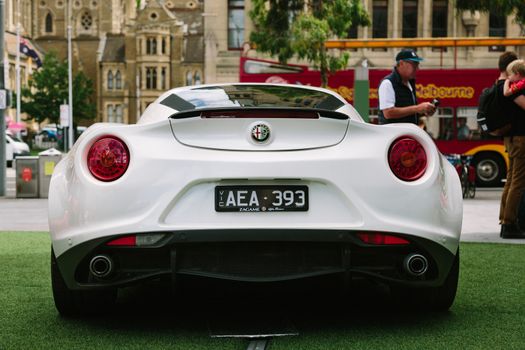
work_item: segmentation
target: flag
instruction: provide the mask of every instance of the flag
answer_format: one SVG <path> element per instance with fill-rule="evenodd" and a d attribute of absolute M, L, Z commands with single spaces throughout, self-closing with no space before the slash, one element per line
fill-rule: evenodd
<path fill-rule="evenodd" d="M 30 47 L 26 39 L 21 38 L 20 43 L 20 52 L 31 58 L 35 60 L 37 67 L 41 67 L 42 65 L 40 58 L 35 50 Z"/>

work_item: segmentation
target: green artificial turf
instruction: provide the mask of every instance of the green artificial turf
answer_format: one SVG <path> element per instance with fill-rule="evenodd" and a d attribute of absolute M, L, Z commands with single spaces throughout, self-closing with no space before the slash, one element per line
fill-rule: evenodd
<path fill-rule="evenodd" d="M 525 349 L 525 245 L 462 243 L 461 248 L 461 265 L 459 290 L 453 307 L 446 313 L 402 313 L 394 311 L 382 311 L 376 308 L 369 311 L 363 305 L 375 305 L 379 302 L 373 295 L 361 297 L 359 310 L 334 306 L 320 313 L 310 313 L 307 306 L 299 315 L 290 315 L 300 336 L 275 338 L 270 342 L 269 350 L 288 349 Z M 120 303 L 120 312 L 104 316 L 69 319 L 60 317 L 54 307 L 50 284 L 49 267 L 50 242 L 47 232 L 0 232 L 0 349 L 245 349 L 248 341 L 240 339 L 210 339 L 205 318 L 191 312 L 186 303 L 199 303 L 199 298 L 175 300 L 174 307 L 165 309 L 162 302 L 153 301 L 154 309 L 146 312 L 130 297 L 131 302 Z M 186 306 L 180 313 L 177 305 Z M 139 300 L 149 297 L 139 294 Z"/>

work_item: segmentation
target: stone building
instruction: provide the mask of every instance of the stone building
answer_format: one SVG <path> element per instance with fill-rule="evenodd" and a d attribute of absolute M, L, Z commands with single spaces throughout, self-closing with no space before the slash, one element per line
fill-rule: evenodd
<path fill-rule="evenodd" d="M 363 39 L 382 38 L 449 37 L 518 37 L 522 35 L 520 26 L 515 23 L 513 16 L 505 17 L 494 13 L 462 12 L 456 11 L 453 0 L 362 0 L 372 22 L 370 26 L 351 28 L 349 34 L 351 38 Z M 253 28 L 249 15 L 252 5 L 252 0 L 214 0 L 205 2 L 204 7 L 205 29 L 204 33 L 205 43 L 205 79 L 206 83 L 235 81 L 239 80 L 239 58 Z M 417 49 L 425 59 L 423 68 L 453 67 L 494 68 L 502 51 L 509 50 L 517 51 L 521 56 L 525 55 L 525 48 L 514 47 L 486 47 L 447 49 L 442 51 L 435 48 L 423 48 Z M 348 68 L 359 66 L 366 58 L 369 67 L 390 68 L 398 48 L 390 49 L 360 49 L 350 52 L 351 57 Z M 252 57 L 270 58 L 251 50 L 245 53 Z"/>
<path fill-rule="evenodd" d="M 203 74 L 203 46 L 202 5 L 195 1 L 164 1 L 150 0 L 143 8 L 130 10 L 125 15 L 126 20 L 122 31 L 105 33 L 101 38 L 97 52 L 97 100 L 98 120 L 111 122 L 134 123 L 147 106 L 166 90 L 174 87 L 201 83 Z"/>
<path fill-rule="evenodd" d="M 197 84 L 203 80 L 203 41 L 202 0 L 20 0 L 20 19 L 23 36 L 42 53 L 55 51 L 61 59 L 67 58 L 68 1 L 72 1 L 71 5 L 72 47 L 73 71 L 81 70 L 95 83 L 95 100 L 97 105 L 97 114 L 95 121 L 134 123 L 146 106 L 167 89 L 182 85 Z M 12 43 L 17 20 L 16 11 L 16 0 L 6 0 L 6 38 L 9 63 L 7 70 L 10 81 L 14 79 L 13 57 L 16 53 L 16 44 Z M 30 72 L 37 67 L 23 55 L 23 72 L 22 85 L 26 85 Z"/>
<path fill-rule="evenodd" d="M 16 33 L 17 29 L 17 23 L 20 23 L 20 28 L 21 38 L 27 41 L 27 45 L 41 55 L 42 53 L 32 40 L 33 7 L 33 0 L 19 0 L 20 17 L 18 16 L 16 0 L 6 0 L 4 6 L 4 66 L 5 88 L 9 91 L 16 91 L 16 67 L 17 43 Z M 35 60 L 21 53 L 20 58 L 20 85 L 25 87 L 32 73 L 37 67 Z M 5 111 L 5 115 L 13 121 L 16 121 L 16 109 L 9 108 Z"/>

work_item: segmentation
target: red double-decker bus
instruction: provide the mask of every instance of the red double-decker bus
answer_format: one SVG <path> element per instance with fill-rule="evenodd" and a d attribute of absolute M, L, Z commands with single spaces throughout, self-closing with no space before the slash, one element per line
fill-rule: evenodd
<path fill-rule="evenodd" d="M 430 101 L 436 98 L 440 100 L 439 108 L 434 116 L 427 118 L 426 124 L 428 133 L 432 136 L 441 152 L 445 154 L 460 154 L 472 156 L 472 164 L 476 170 L 477 184 L 483 186 L 501 186 L 508 166 L 508 158 L 501 139 L 482 134 L 476 120 L 477 108 L 479 96 L 483 89 L 493 85 L 499 74 L 498 69 L 422 69 L 418 72 L 416 88 L 419 102 Z M 260 82 L 299 84 L 321 86 L 320 73 L 303 65 L 282 65 L 276 62 L 245 57 L 241 57 L 240 66 L 240 82 Z M 352 104 L 354 89 L 354 70 L 343 70 L 329 77 L 328 88 L 336 91 Z M 369 80 L 370 84 L 369 97 L 370 106 L 369 122 L 377 124 L 378 100 L 377 90 L 380 82 L 392 70 L 378 69 L 369 69 Z M 457 132 L 462 125 L 468 126 L 468 132 Z"/>

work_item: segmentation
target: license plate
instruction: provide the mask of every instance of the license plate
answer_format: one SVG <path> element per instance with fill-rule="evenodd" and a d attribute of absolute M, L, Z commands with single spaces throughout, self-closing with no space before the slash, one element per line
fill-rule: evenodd
<path fill-rule="evenodd" d="M 218 212 L 270 212 L 293 211 L 308 211 L 308 187 L 299 185 L 258 185 L 254 186 L 215 186 L 215 210 Z"/>

